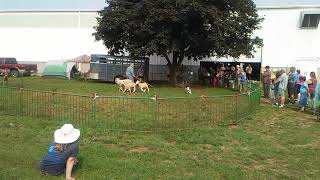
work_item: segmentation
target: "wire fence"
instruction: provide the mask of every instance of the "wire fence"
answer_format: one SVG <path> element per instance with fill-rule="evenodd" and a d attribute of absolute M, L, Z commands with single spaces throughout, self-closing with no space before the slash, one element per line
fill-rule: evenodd
<path fill-rule="evenodd" d="M 54 121 L 58 123 L 72 123 L 77 126 L 98 128 L 102 128 L 110 130 L 131 131 L 154 131 L 187 129 L 199 127 L 206 127 L 219 124 L 231 124 L 235 123 L 254 112 L 260 104 L 261 89 L 258 83 L 251 83 L 249 87 L 251 93 L 238 95 L 189 97 L 174 97 L 166 98 L 154 96 L 155 97 L 130 97 L 100 96 L 96 94 L 86 96 L 48 91 L 41 91 L 26 89 L 19 87 L 0 86 L 0 113 L 15 116 L 25 116 L 37 118 L 48 121 Z"/>

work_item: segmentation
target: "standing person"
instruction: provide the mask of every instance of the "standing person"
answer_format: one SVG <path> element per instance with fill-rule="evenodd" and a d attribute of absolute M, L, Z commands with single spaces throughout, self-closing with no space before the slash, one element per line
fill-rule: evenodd
<path fill-rule="evenodd" d="M 134 64 L 132 63 L 131 62 L 129 66 L 126 70 L 126 74 L 127 78 L 131 80 L 132 81 L 134 81 Z"/>
<path fill-rule="evenodd" d="M 246 76 L 249 81 L 253 80 L 252 79 L 252 74 L 253 70 L 251 64 L 249 64 L 246 68 Z"/>
<path fill-rule="evenodd" d="M 295 67 L 291 67 L 290 70 L 289 74 L 288 75 L 288 84 L 287 86 L 289 99 L 290 103 L 294 103 L 294 88 L 298 80 L 299 80 L 298 75 L 296 71 Z"/>
<path fill-rule="evenodd" d="M 275 79 L 272 79 L 270 94 L 271 102 L 272 106 L 278 106 L 277 97 L 277 95 L 279 83 L 275 83 Z"/>
<path fill-rule="evenodd" d="M 285 90 L 287 89 L 288 81 L 288 77 L 284 70 L 280 70 L 280 74 L 279 78 L 275 81 L 275 83 L 279 83 L 277 95 L 278 95 L 278 98 L 276 99 L 280 99 L 280 106 L 279 106 L 280 108 L 284 107 L 285 99 Z"/>
<path fill-rule="evenodd" d="M 221 70 L 226 68 L 224 67 L 224 65 L 222 69 L 221 67 L 219 78 L 220 77 L 219 81 L 219 85 L 222 89 L 224 87 L 224 83 L 225 79 L 224 81 L 225 75 L 225 70 Z"/>
<path fill-rule="evenodd" d="M 240 93 L 245 93 L 246 91 L 245 86 L 246 88 L 246 83 L 247 79 L 246 74 L 242 68 L 240 70 L 240 80 L 239 78 L 240 82 L 240 86 L 239 87 Z"/>
<path fill-rule="evenodd" d="M 76 163 L 79 150 L 79 145 L 78 140 L 80 136 L 80 129 L 74 129 L 73 125 L 69 124 L 65 124 L 59 129 L 55 131 L 54 136 L 54 142 L 51 144 L 49 146 L 47 155 L 44 157 L 40 163 L 40 170 L 43 174 L 50 175 L 60 175 L 64 173 L 67 180 L 71 180 L 76 179 L 71 176 L 72 170 Z"/>
<path fill-rule="evenodd" d="M 233 90 L 234 88 L 235 90 L 235 84 L 237 73 L 236 75 L 236 70 L 234 66 L 232 66 L 230 70 L 230 84 Z"/>
<path fill-rule="evenodd" d="M 225 88 L 229 88 L 230 84 L 230 69 L 227 65 L 224 76 L 224 86 Z"/>
<path fill-rule="evenodd" d="M 295 83 L 294 92 L 294 97 L 295 99 L 299 99 L 300 91 L 300 89 L 302 82 L 300 79 L 302 76 L 300 70 L 297 70 L 298 78 L 298 80 L 296 84 Z"/>
<path fill-rule="evenodd" d="M 141 64 L 138 69 L 137 72 L 137 77 L 140 79 L 144 79 L 144 66 Z"/>
<path fill-rule="evenodd" d="M 236 78 L 235 82 L 236 86 L 235 86 L 239 91 L 240 83 L 240 78 L 242 74 L 241 68 L 240 65 L 236 65 Z"/>
<path fill-rule="evenodd" d="M 279 81 L 276 80 L 282 75 L 280 73 L 282 72 L 278 71 L 277 70 L 275 79 L 272 79 L 270 95 L 271 97 L 271 101 L 273 106 L 278 106 L 278 99 L 276 98 L 280 97 L 278 95 L 279 84 Z"/>
<path fill-rule="evenodd" d="M 271 77 L 272 73 L 271 74 L 270 66 L 266 66 L 265 69 L 265 71 L 262 76 L 263 86 L 264 96 L 265 98 L 269 98 L 270 86 L 271 81 Z"/>
<path fill-rule="evenodd" d="M 319 115 L 320 111 L 319 113 L 319 109 L 320 93 L 320 83 L 317 83 L 315 91 L 315 95 L 313 107 L 314 111 L 313 109 L 313 115 Z"/>
<path fill-rule="evenodd" d="M 303 107 L 302 108 L 301 111 L 304 112 L 306 108 L 308 100 L 308 93 L 309 95 L 308 85 L 306 81 L 306 77 L 304 76 L 302 77 L 301 78 L 302 83 L 300 89 L 300 94 L 299 105 Z"/>
<path fill-rule="evenodd" d="M 317 86 L 317 80 L 315 72 L 311 72 L 310 75 L 310 79 L 307 81 L 309 93 L 310 95 L 310 106 L 313 110 L 314 105 L 315 91 L 315 90 Z"/>

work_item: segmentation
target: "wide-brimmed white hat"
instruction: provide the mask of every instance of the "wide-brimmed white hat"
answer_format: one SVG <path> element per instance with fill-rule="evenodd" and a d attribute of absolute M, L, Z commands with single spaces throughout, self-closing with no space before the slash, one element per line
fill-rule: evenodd
<path fill-rule="evenodd" d="M 54 134 L 54 139 L 55 143 L 63 144 L 67 144 L 72 143 L 78 140 L 80 136 L 80 131 L 79 129 L 75 129 L 72 124 L 64 124 L 61 128 L 61 129 L 56 130 Z"/>

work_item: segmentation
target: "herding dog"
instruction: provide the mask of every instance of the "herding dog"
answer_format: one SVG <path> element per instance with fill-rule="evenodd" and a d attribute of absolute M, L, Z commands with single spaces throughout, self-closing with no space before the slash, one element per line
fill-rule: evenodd
<path fill-rule="evenodd" d="M 146 90 L 149 94 L 149 88 L 147 83 L 146 82 L 142 82 L 139 80 L 137 80 L 136 83 L 139 87 L 142 92 L 146 92 Z"/>
<path fill-rule="evenodd" d="M 191 88 L 188 86 L 187 87 L 186 85 L 185 90 L 187 94 L 192 94 Z"/>

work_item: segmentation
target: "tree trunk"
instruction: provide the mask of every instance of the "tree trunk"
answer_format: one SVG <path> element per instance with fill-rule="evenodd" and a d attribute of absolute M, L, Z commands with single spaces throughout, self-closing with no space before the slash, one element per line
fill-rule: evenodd
<path fill-rule="evenodd" d="M 170 71 L 169 76 L 170 74 L 169 83 L 172 85 L 176 85 L 177 81 L 177 76 L 176 78 L 177 73 L 176 75 L 177 69 L 177 67 L 172 64 L 173 65 L 169 66 L 169 73 Z"/>
<path fill-rule="evenodd" d="M 183 54 L 179 54 L 178 52 L 173 52 L 173 56 L 172 63 L 169 59 L 167 55 L 165 55 L 165 57 L 167 60 L 168 64 L 167 64 L 169 71 L 169 83 L 172 85 L 176 85 L 177 81 L 177 71 L 179 67 L 182 62 L 183 58 Z"/>

